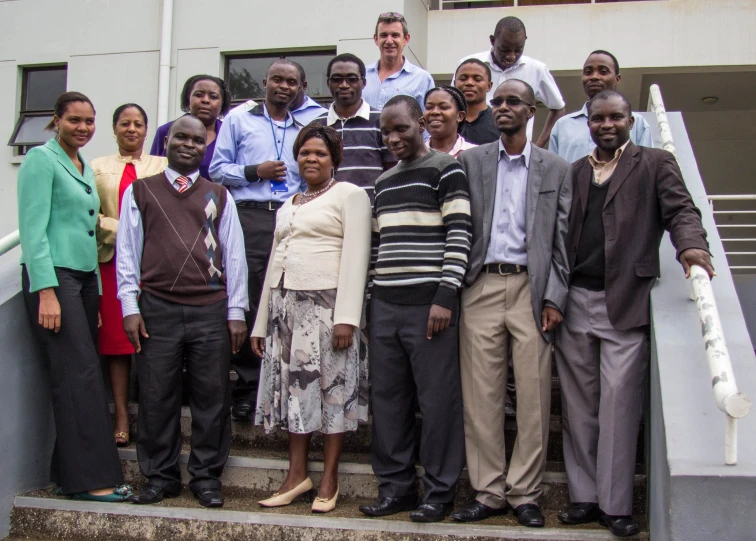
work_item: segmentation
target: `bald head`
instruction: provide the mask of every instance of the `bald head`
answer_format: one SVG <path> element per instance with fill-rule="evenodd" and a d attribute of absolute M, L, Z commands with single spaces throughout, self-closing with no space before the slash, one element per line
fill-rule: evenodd
<path fill-rule="evenodd" d="M 207 133 L 204 125 L 201 120 L 191 115 L 185 115 L 173 122 L 165 141 L 166 155 L 168 159 L 168 167 L 184 175 L 188 175 L 198 170 L 200 164 L 205 154 Z"/>

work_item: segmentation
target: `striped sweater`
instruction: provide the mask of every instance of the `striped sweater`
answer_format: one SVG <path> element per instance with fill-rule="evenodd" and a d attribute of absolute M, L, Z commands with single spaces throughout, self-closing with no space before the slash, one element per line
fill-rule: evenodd
<path fill-rule="evenodd" d="M 372 295 L 384 301 L 402 304 L 435 304 L 452 309 L 462 283 L 467 266 L 472 231 L 468 183 L 464 171 L 456 160 L 449 155 L 431 150 L 427 155 L 409 162 L 401 162 L 395 167 L 381 175 L 376 182 L 375 213 L 374 228 L 377 232 L 378 249 L 374 268 Z"/>

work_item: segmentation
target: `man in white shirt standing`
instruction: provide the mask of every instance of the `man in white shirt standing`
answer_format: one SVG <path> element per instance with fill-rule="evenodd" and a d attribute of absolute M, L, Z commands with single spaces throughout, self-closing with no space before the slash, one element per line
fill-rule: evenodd
<path fill-rule="evenodd" d="M 535 142 L 538 147 L 545 148 L 552 129 L 557 120 L 565 114 L 565 103 L 553 77 L 544 63 L 524 55 L 524 49 L 527 38 L 525 26 L 518 17 L 508 16 L 498 21 L 493 35 L 489 36 L 491 45 L 489 50 L 474 54 L 461 59 L 460 63 L 470 58 L 475 58 L 487 64 L 491 70 L 493 84 L 486 97 L 489 101 L 500 84 L 509 79 L 517 79 L 527 82 L 534 90 L 536 99 L 546 105 L 549 109 L 543 130 Z M 533 118 L 527 125 L 527 138 L 532 141 L 533 129 Z"/>

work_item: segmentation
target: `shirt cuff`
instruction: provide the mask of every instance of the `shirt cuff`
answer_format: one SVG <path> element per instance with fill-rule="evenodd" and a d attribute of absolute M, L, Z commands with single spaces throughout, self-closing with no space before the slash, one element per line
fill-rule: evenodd
<path fill-rule="evenodd" d="M 121 299 L 122 313 L 124 318 L 131 315 L 140 314 L 140 312 L 137 301 L 137 295 L 135 294 L 122 300 Z"/>
<path fill-rule="evenodd" d="M 545 300 L 544 301 L 544 307 L 550 307 L 555 309 L 559 311 L 561 315 L 561 309 L 553 302 L 547 299 Z"/>
<path fill-rule="evenodd" d="M 247 181 L 252 182 L 257 182 L 261 180 L 258 175 L 257 168 L 258 170 L 258 165 L 248 165 L 244 167 L 244 175 Z"/>
<path fill-rule="evenodd" d="M 458 290 L 456 289 L 440 285 L 437 290 L 432 303 L 451 310 L 454 307 L 455 301 L 458 295 Z"/>
<path fill-rule="evenodd" d="M 234 320 L 245 321 L 245 314 L 244 309 L 236 307 L 228 307 L 228 320 Z"/>

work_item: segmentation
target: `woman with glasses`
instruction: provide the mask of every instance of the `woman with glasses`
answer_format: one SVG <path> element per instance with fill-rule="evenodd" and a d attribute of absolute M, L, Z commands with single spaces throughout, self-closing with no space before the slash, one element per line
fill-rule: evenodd
<path fill-rule="evenodd" d="M 468 142 L 459 134 L 461 124 L 466 117 L 467 107 L 463 92 L 452 86 L 442 85 L 427 92 L 424 100 L 426 129 L 430 136 L 428 144 L 431 149 L 447 153 L 456 158 L 461 151 L 478 146 Z"/>

